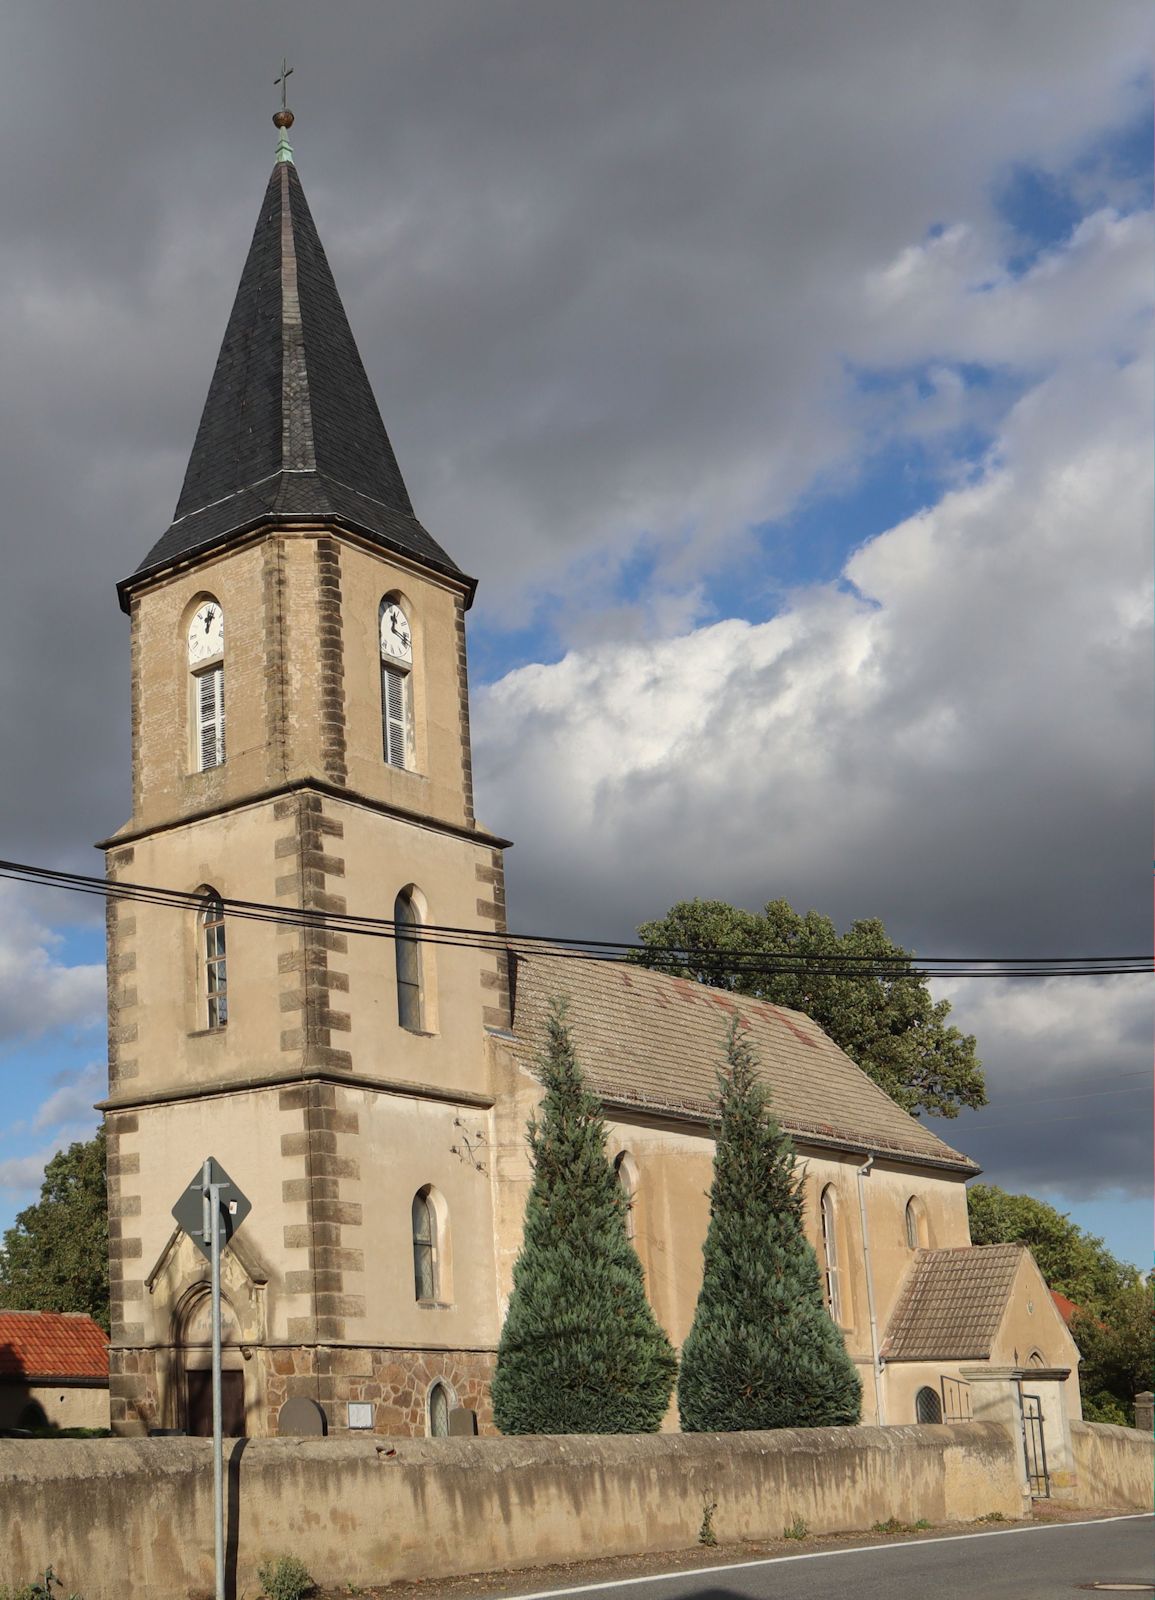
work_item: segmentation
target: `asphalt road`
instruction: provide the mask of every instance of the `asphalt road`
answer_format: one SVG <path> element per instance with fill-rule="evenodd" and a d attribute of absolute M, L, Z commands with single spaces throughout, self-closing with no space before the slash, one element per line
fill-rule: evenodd
<path fill-rule="evenodd" d="M 545 1591 L 551 1597 L 584 1595 L 593 1600 L 829 1600 L 1045 1600 L 1076 1600 L 1089 1584 L 1111 1582 L 1150 1586 L 1138 1592 L 1155 1593 L 1155 1519 L 1146 1515 L 1092 1522 L 1057 1524 L 807 1554 L 622 1582 Z"/>

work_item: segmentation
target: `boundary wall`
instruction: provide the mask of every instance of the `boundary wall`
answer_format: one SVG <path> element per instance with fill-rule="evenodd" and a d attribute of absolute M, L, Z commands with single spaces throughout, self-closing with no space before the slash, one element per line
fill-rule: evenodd
<path fill-rule="evenodd" d="M 609 1556 L 694 1548 L 708 1504 L 719 1541 L 776 1539 L 798 1518 L 814 1533 L 866 1529 L 889 1518 L 959 1523 L 996 1511 L 1009 1519 L 1023 1514 L 1021 1441 L 998 1423 L 841 1428 L 722 1435 L 585 1436 L 387 1441 L 370 1438 L 227 1440 L 227 1565 L 232 1595 L 258 1593 L 257 1566 L 266 1557 L 294 1553 L 322 1586 L 378 1584 Z M 66 1587 L 89 1600 L 197 1600 L 212 1593 L 211 1441 L 175 1438 L 43 1441 L 0 1440 L 0 1583 L 21 1584 L 51 1562 Z M 1100 1505 L 1133 1506 L 1146 1446 L 1145 1506 L 1150 1504 L 1150 1441 L 1127 1429 L 1080 1426 L 1077 1443 L 1088 1472 L 1109 1477 Z"/>

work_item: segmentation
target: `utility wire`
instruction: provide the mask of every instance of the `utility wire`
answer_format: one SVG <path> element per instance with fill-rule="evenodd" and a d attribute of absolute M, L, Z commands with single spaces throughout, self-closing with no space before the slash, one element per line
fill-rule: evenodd
<path fill-rule="evenodd" d="M 542 950 L 556 956 L 617 961 L 636 951 L 661 960 L 662 970 L 691 974 L 700 970 L 717 978 L 767 975 L 830 976 L 869 978 L 1110 976 L 1151 971 L 1150 956 L 1012 957 L 917 957 L 902 955 L 811 954 L 650 945 L 636 941 L 591 940 L 574 936 L 519 934 L 434 924 L 406 924 L 400 937 L 435 946 L 489 950 Z M 201 911 L 207 903 L 205 893 L 114 880 L 0 859 L 0 879 L 100 897 L 113 902 L 127 901 Z M 309 928 L 388 939 L 399 937 L 394 920 L 216 897 L 224 912 L 233 919 L 277 924 L 282 928 Z"/>

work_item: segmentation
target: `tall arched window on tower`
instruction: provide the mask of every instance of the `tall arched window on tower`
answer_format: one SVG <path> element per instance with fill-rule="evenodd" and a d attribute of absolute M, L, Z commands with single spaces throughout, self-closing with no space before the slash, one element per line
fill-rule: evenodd
<path fill-rule="evenodd" d="M 225 916 L 221 897 L 213 889 L 205 892 L 205 904 L 199 915 L 201 942 L 202 991 L 204 999 L 205 1026 L 210 1029 L 225 1028 L 228 1018 L 228 991 Z"/>
<path fill-rule="evenodd" d="M 823 1251 L 824 1288 L 826 1302 L 830 1316 L 835 1323 L 841 1323 L 842 1317 L 841 1279 L 838 1246 L 836 1200 L 833 1186 L 827 1185 L 822 1191 L 820 1202 L 821 1235 Z"/>
<path fill-rule="evenodd" d="M 428 1186 L 417 1192 L 413 1199 L 411 1209 L 415 1296 L 418 1301 L 432 1302 L 438 1299 L 438 1238 L 437 1217 Z"/>
<path fill-rule="evenodd" d="M 203 771 L 221 766 L 225 760 L 224 613 L 219 603 L 210 596 L 198 605 L 190 621 L 187 640 L 193 729 L 193 763 L 196 770 Z"/>
<path fill-rule="evenodd" d="M 396 598 L 387 597 L 381 601 L 379 612 L 379 636 L 380 640 L 383 752 L 386 763 L 397 768 L 413 768 L 412 705 L 412 680 L 413 658 L 412 633 L 403 608 Z"/>
<path fill-rule="evenodd" d="M 405 889 L 398 895 L 394 905 L 395 945 L 398 1021 L 402 1027 L 414 1032 L 423 1032 L 423 1019 L 420 946 L 416 931 L 420 924 L 420 920 L 412 889 Z"/>

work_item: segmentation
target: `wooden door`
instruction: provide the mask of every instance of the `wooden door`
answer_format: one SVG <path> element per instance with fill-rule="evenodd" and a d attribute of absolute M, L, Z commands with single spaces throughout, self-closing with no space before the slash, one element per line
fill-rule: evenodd
<path fill-rule="evenodd" d="M 210 1370 L 195 1370 L 187 1373 L 187 1431 L 192 1436 L 212 1437 L 212 1375 Z M 222 1371 L 222 1423 L 224 1437 L 243 1437 L 245 1432 L 244 1423 L 244 1376 L 243 1371 Z"/>

